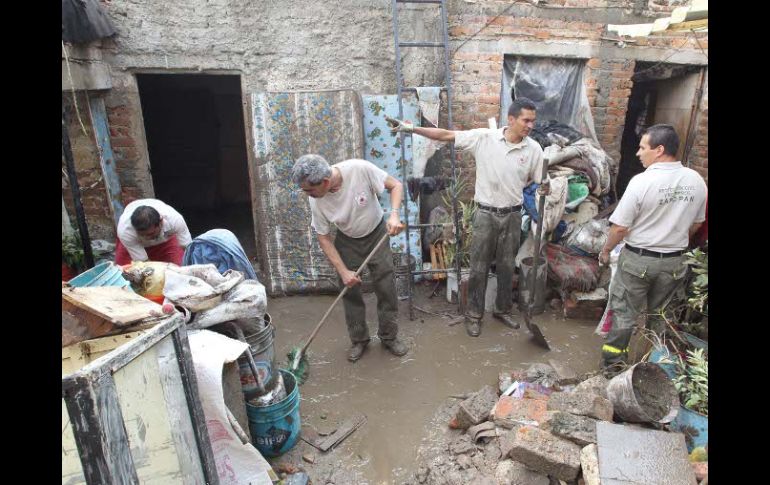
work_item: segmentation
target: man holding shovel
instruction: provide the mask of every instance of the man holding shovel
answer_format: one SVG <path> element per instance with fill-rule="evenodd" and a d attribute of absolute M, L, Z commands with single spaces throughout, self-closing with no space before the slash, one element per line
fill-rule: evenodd
<path fill-rule="evenodd" d="M 338 273 L 343 283 L 348 289 L 343 298 L 347 328 L 352 343 L 347 360 L 354 362 L 361 358 L 370 340 L 365 314 L 365 307 L 360 286 L 361 280 L 354 272 L 376 247 L 385 234 L 398 235 L 405 226 L 399 221 L 399 208 L 404 195 L 402 183 L 368 161 L 355 159 L 343 161 L 331 166 L 322 156 L 309 154 L 297 159 L 293 168 L 293 179 L 308 196 L 312 215 L 311 225 L 317 234 L 320 247 Z M 369 261 L 368 266 L 373 280 L 379 321 L 378 336 L 383 346 L 396 356 L 404 356 L 408 351 L 407 346 L 397 338 L 398 329 L 397 318 L 398 313 L 392 254 L 388 244 L 381 244 Z M 385 188 L 389 191 L 392 210 L 386 222 L 377 197 Z M 337 227 L 336 238 L 331 237 L 331 223 Z"/>
<path fill-rule="evenodd" d="M 682 165 L 676 158 L 680 139 L 671 125 L 658 124 L 648 128 L 641 138 L 637 155 L 646 170 L 632 178 L 610 219 L 612 225 L 606 242 L 599 256 L 600 264 L 608 264 L 610 251 L 622 241 L 626 242 L 618 260 L 618 270 L 610 289 L 610 308 L 613 312 L 613 325 L 602 348 L 602 365 L 608 376 L 622 371 L 628 358 L 628 348 L 636 316 L 647 312 L 651 314 L 661 311 L 684 282 L 687 271 L 684 254 L 688 247 L 689 237 L 697 231 L 705 219 L 707 186 L 701 176 L 695 171 Z"/>
<path fill-rule="evenodd" d="M 401 132 L 413 133 L 435 140 L 455 143 L 455 148 L 471 152 L 476 160 L 476 175 L 474 199 L 478 207 L 473 219 L 473 237 L 470 250 L 470 277 L 468 285 L 468 304 L 465 317 L 465 325 L 468 335 L 475 337 L 480 336 L 488 274 L 492 262 L 496 261 L 497 294 L 493 316 L 509 327 L 518 329 L 521 325 L 514 320 L 510 312 L 512 308 L 512 283 L 516 256 L 520 242 L 523 190 L 531 181 L 540 181 L 543 161 L 543 151 L 539 144 L 528 136 L 534 125 L 536 117 L 536 106 L 530 99 L 516 98 L 508 109 L 508 126 L 494 130 L 484 128 L 462 131 L 453 131 L 437 128 L 414 127 L 410 123 L 388 118 L 394 133 Z M 537 191 L 542 195 L 547 195 L 549 190 L 547 180 Z"/>

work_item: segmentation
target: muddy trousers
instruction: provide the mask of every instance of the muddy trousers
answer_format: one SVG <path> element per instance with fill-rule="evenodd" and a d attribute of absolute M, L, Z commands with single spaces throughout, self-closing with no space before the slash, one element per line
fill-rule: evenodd
<path fill-rule="evenodd" d="M 637 318 L 643 315 L 649 316 L 648 327 L 660 332 L 662 320 L 659 315 L 677 291 L 682 288 L 687 271 L 684 255 L 665 258 L 650 256 L 641 256 L 627 249 L 623 249 L 618 260 L 618 273 L 614 279 L 610 289 L 611 296 L 609 306 L 613 313 L 613 323 L 605 344 L 602 347 L 602 365 L 607 366 L 620 362 L 627 362 L 629 344 Z"/>
<path fill-rule="evenodd" d="M 519 248 L 521 229 L 521 216 L 520 212 L 499 215 L 478 208 L 474 215 L 472 225 L 473 237 L 470 248 L 470 271 L 468 287 L 468 306 L 466 310 L 466 317 L 474 319 L 481 319 L 484 313 L 485 297 L 489 271 L 492 261 L 496 262 L 497 292 L 494 313 L 507 313 L 511 311 L 512 305 L 512 283 L 515 264 L 515 257 Z"/>
<path fill-rule="evenodd" d="M 398 310 L 394 274 L 393 257 L 387 240 L 372 258 L 367 265 L 373 281 L 374 291 L 377 298 L 377 311 L 379 324 L 378 331 L 378 337 L 383 341 L 396 339 L 398 331 L 397 320 Z M 367 256 L 386 232 L 385 223 L 381 222 L 379 226 L 368 235 L 361 238 L 351 238 L 338 231 L 335 239 L 334 244 L 342 260 L 351 271 L 356 271 Z M 350 338 L 353 343 L 369 342 L 369 331 L 366 321 L 366 312 L 360 284 L 349 289 L 343 298 L 343 302 L 347 327 Z"/>

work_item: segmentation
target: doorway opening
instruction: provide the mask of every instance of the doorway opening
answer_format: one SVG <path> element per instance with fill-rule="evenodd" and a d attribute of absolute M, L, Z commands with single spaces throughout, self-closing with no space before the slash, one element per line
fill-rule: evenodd
<path fill-rule="evenodd" d="M 630 94 L 621 143 L 621 157 L 617 181 L 617 191 L 618 199 L 622 196 L 631 178 L 645 170 L 636 155 L 643 130 L 650 126 L 659 123 L 665 123 L 673 126 L 680 138 L 680 145 L 676 158 L 686 164 L 684 158 L 687 141 L 693 127 L 691 121 L 699 102 L 698 96 L 703 68 L 698 66 L 637 62 L 632 79 L 634 83 Z"/>
<path fill-rule="evenodd" d="M 236 235 L 252 263 L 257 261 L 257 256 L 246 142 L 242 106 L 240 75 L 136 74 L 143 115 L 153 183 L 156 197 L 175 208 L 185 218 L 193 238 L 211 229 L 218 228 L 228 229 Z"/>

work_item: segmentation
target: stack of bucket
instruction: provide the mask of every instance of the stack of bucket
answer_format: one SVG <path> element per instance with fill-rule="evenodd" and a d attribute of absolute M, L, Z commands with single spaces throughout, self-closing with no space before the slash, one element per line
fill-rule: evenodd
<path fill-rule="evenodd" d="M 256 370 L 256 376 L 247 357 L 242 355 L 238 360 L 243 391 L 245 395 L 248 419 L 253 443 L 263 456 L 272 457 L 279 456 L 289 450 L 295 445 L 300 433 L 299 392 L 297 383 L 292 374 L 276 367 L 274 343 L 275 331 L 270 315 L 266 313 L 263 318 L 264 325 L 255 333 L 245 336 Z"/>

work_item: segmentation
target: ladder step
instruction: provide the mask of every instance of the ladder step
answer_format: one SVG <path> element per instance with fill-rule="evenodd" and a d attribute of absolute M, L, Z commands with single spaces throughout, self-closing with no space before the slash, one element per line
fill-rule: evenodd
<path fill-rule="evenodd" d="M 398 47 L 445 47 L 445 44 L 440 42 L 400 42 Z"/>
<path fill-rule="evenodd" d="M 418 88 L 414 87 L 402 87 L 402 91 L 416 92 Z M 440 89 L 442 91 L 447 91 L 447 89 L 445 86 L 441 86 Z"/>
<path fill-rule="evenodd" d="M 409 224 L 409 226 L 410 230 L 414 229 L 418 229 L 428 227 L 451 227 L 454 225 L 451 223 L 434 223 L 430 224 Z"/>
<path fill-rule="evenodd" d="M 437 4 L 441 4 L 443 0 L 396 0 L 396 3 L 418 3 Z"/>

